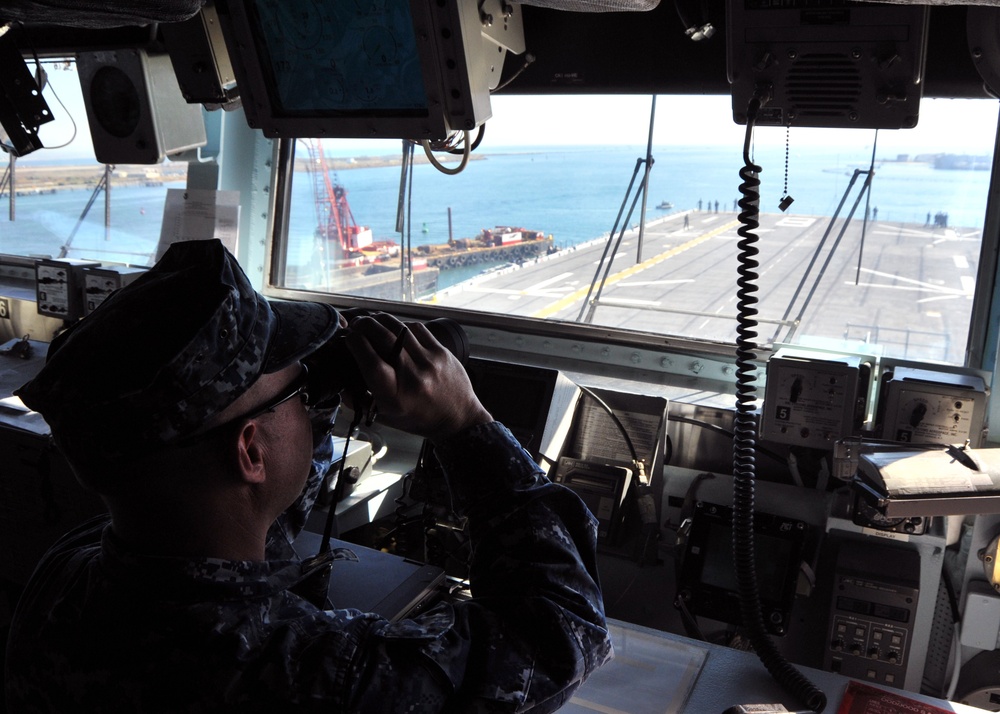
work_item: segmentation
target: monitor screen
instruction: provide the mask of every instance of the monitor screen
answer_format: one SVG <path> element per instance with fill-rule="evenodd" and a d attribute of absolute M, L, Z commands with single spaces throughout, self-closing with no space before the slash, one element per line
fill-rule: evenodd
<path fill-rule="evenodd" d="M 308 3 L 290 3 L 271 0 L 254 0 L 250 5 L 250 16 L 263 71 L 269 75 L 268 89 L 273 107 L 285 114 L 302 116 L 343 113 L 370 113 L 387 116 L 427 115 L 428 105 L 409 0 L 393 0 L 348 2 L 325 0 Z"/>
<path fill-rule="evenodd" d="M 446 138 L 454 131 L 474 129 L 490 117 L 489 92 L 499 79 L 506 50 L 523 51 L 523 35 L 518 6 L 507 3 L 510 15 L 486 28 L 480 20 L 477 4 L 459 0 L 313 0 L 293 3 L 286 0 L 218 0 L 217 10 L 248 124 L 270 137 L 389 138 L 432 141 Z"/>

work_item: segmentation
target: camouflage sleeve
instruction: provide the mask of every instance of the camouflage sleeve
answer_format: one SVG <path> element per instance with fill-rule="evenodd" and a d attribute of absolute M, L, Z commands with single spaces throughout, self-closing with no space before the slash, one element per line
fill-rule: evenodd
<path fill-rule="evenodd" d="M 440 607 L 414 620 L 387 625 L 378 638 L 377 654 L 366 654 L 356 680 L 369 683 L 356 692 L 357 711 L 378 711 L 378 703 L 411 701 L 420 711 L 555 711 L 590 674 L 613 656 L 596 568 L 596 521 L 582 502 L 572 491 L 549 481 L 502 424 L 479 426 L 437 447 L 438 455 L 457 495 L 466 505 L 475 554 L 471 574 L 473 600 Z"/>
<path fill-rule="evenodd" d="M 269 529 L 266 542 L 266 558 L 271 559 L 288 559 L 294 557 L 293 543 L 305 526 L 308 517 L 317 499 L 325 476 L 340 455 L 333 452 L 332 428 L 338 412 L 338 408 L 326 409 L 313 408 L 310 412 L 313 441 L 313 449 L 311 469 L 305 485 L 298 498 L 275 521 Z"/>

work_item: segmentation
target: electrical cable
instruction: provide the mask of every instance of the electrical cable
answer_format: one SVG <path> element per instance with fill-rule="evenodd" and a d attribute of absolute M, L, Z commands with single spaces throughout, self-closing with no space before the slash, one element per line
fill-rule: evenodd
<path fill-rule="evenodd" d="M 697 492 L 703 480 L 715 478 L 715 474 L 708 472 L 702 472 L 695 476 L 687 487 L 678 517 L 679 522 L 675 529 L 674 559 L 675 563 L 675 582 L 680 583 L 682 579 L 683 552 L 687 547 L 688 539 L 697 505 Z M 675 607 L 686 600 L 680 591 L 675 596 Z"/>
<path fill-rule="evenodd" d="M 448 175 L 455 175 L 463 171 L 468 163 L 472 148 L 470 141 L 470 134 L 468 130 L 460 132 L 464 140 L 463 145 L 462 158 L 457 167 L 448 167 L 442 164 L 433 154 L 433 150 L 430 141 L 424 139 L 420 142 L 429 161 L 437 170 Z M 451 146 L 444 149 L 450 153 L 454 153 Z"/>
<path fill-rule="evenodd" d="M 475 151 L 481 143 L 484 137 L 485 133 L 486 124 L 484 123 L 479 126 L 476 137 L 471 146 L 470 151 Z M 447 151 L 449 154 L 460 155 L 464 152 L 464 149 L 453 148 Z"/>
<path fill-rule="evenodd" d="M 73 117 L 56 91 L 54 86 L 50 82 L 46 83 L 56 100 L 69 119 L 72 125 L 72 133 L 69 139 L 64 142 L 64 143 L 52 146 L 47 146 L 42 148 L 49 150 L 55 150 L 67 147 L 75 140 L 78 132 L 78 126 Z"/>
<path fill-rule="evenodd" d="M 743 150 L 744 166 L 738 171 L 741 178 L 739 207 L 738 250 L 736 368 L 736 413 L 734 431 L 733 551 L 743 625 L 755 652 L 775 680 L 814 711 L 822 712 L 827 703 L 825 694 L 813 684 L 782 656 L 768 634 L 764 622 L 757 579 L 754 540 L 754 494 L 756 438 L 755 408 L 756 396 L 757 298 L 758 238 L 754 231 L 759 227 L 760 175 L 762 168 L 751 161 L 750 148 L 757 112 L 770 98 L 770 88 L 758 86 L 748 106 L 746 132 Z"/>
<path fill-rule="evenodd" d="M 352 436 L 356 432 L 360 425 L 362 416 L 365 410 L 356 407 L 354 417 L 345 437 L 343 452 L 340 460 L 337 481 L 338 484 L 343 477 L 347 460 L 349 446 Z M 334 536 L 333 531 L 336 518 L 336 503 L 331 503 L 328 512 L 319 553 L 324 553 L 330 550 L 330 539 Z"/>
<path fill-rule="evenodd" d="M 36 49 L 31 41 L 30 36 L 24 29 L 23 23 L 18 20 L 18 25 L 28 41 L 32 54 L 36 68 L 36 83 L 38 87 L 39 94 L 42 94 L 46 85 L 50 88 L 51 92 L 69 119 L 73 127 L 71 136 L 67 141 L 61 144 L 53 146 L 43 146 L 42 149 L 54 150 L 64 148 L 72 143 L 76 138 L 78 131 L 78 125 L 51 83 L 45 81 L 46 74 Z"/>
<path fill-rule="evenodd" d="M 508 80 L 491 91 L 491 94 L 495 93 L 505 88 L 526 70 L 530 64 L 532 64 L 536 59 L 534 53 L 526 52 L 524 56 L 524 62 L 520 68 L 514 72 L 514 73 Z"/>
<path fill-rule="evenodd" d="M 736 435 L 734 432 L 723 427 L 712 423 L 678 415 L 672 415 L 668 417 L 669 420 L 693 425 L 725 435 L 731 438 L 735 439 Z M 779 463 L 786 466 L 788 465 L 787 459 L 779 454 L 773 451 L 756 444 L 756 449 L 757 453 L 765 455 Z"/>
<path fill-rule="evenodd" d="M 426 562 L 439 565 L 450 571 L 449 562 L 463 570 L 463 577 L 467 577 L 470 570 L 474 553 L 472 542 L 467 536 L 467 518 L 460 515 L 448 478 L 433 453 L 433 445 L 428 441 L 424 441 L 413 474 L 415 480 L 422 482 L 426 492 L 414 498 L 423 501 L 423 507 L 418 520 L 423 521 L 424 557 Z M 444 541 L 449 538 L 457 541 L 456 547 L 449 547 Z"/>
<path fill-rule="evenodd" d="M 318 550 L 316 554 L 302 561 L 303 567 L 311 572 L 295 585 L 293 591 L 322 610 L 333 607 L 328 598 L 328 593 L 334 557 L 330 541 L 332 537 L 336 518 L 336 500 L 329 505 L 323 536 Z M 354 418 L 346 436 L 342 455 L 340 460 L 337 483 L 343 478 L 351 436 L 359 427 L 364 410 L 356 408 Z"/>

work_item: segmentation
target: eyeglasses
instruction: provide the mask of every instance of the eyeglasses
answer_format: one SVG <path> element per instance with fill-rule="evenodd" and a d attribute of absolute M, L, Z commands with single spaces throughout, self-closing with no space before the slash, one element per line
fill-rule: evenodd
<path fill-rule="evenodd" d="M 308 404 L 309 398 L 307 391 L 309 374 L 307 367 L 303 364 L 302 369 L 298 376 L 287 385 L 285 389 L 264 403 L 243 415 L 228 421 L 224 425 L 254 419 L 266 413 L 274 412 L 281 405 L 297 396 L 301 396 L 304 403 Z"/>
<path fill-rule="evenodd" d="M 287 385 L 281 392 L 249 411 L 237 417 L 181 440 L 174 443 L 179 446 L 187 446 L 199 443 L 220 433 L 225 429 L 239 423 L 258 418 L 264 414 L 273 412 L 281 405 L 291 400 L 297 396 L 301 396 L 305 404 L 309 404 L 309 397 L 307 392 L 309 375 L 307 367 L 303 364 L 302 369 L 298 376 Z"/>

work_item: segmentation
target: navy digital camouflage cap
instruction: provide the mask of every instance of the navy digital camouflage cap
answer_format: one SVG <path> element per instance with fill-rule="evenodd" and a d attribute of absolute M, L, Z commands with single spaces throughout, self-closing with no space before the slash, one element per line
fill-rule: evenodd
<path fill-rule="evenodd" d="M 70 459 L 79 463 L 122 459 L 173 443 L 193 433 L 247 390 L 262 374 L 277 371 L 312 353 L 331 338 L 340 324 L 336 309 L 320 303 L 268 300 L 255 291 L 236 260 L 218 240 L 175 243 L 151 269 L 104 301 L 96 310 L 56 337 L 49 348 L 45 365 L 38 375 L 15 392 L 27 406 L 41 413 L 52 430 L 54 439 Z"/>

